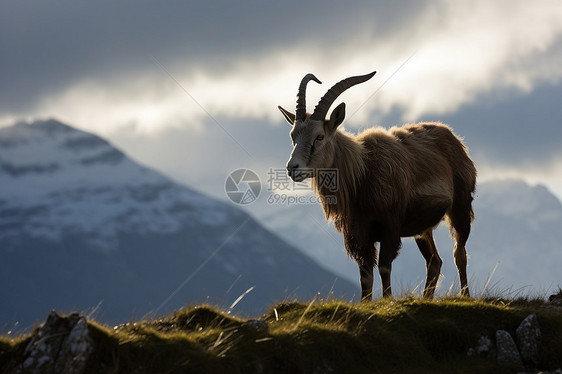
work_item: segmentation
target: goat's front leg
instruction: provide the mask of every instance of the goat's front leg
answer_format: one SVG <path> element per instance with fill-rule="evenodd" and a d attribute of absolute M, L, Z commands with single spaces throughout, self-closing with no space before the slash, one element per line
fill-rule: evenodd
<path fill-rule="evenodd" d="M 361 302 L 367 302 L 372 300 L 373 275 L 374 264 L 366 260 L 364 264 L 359 264 L 360 277 L 361 291 L 362 296 L 361 297 Z"/>
<path fill-rule="evenodd" d="M 390 236 L 381 242 L 378 264 L 379 270 L 379 274 L 381 279 L 382 285 L 382 291 L 383 297 L 392 297 L 391 284 L 391 276 L 392 262 L 397 255 L 401 245 L 401 241 L 399 236 Z"/>

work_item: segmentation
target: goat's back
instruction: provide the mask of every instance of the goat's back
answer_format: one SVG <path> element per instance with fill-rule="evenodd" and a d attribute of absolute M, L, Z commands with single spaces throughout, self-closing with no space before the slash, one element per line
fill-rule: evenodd
<path fill-rule="evenodd" d="M 439 123 L 420 123 L 394 127 L 388 130 L 380 128 L 369 129 L 358 135 L 357 140 L 361 142 L 366 149 L 368 178 L 375 180 L 385 198 L 399 202 L 405 195 L 410 197 L 416 194 L 431 194 L 436 187 L 442 189 L 441 193 L 453 195 L 456 189 L 461 188 L 466 193 L 472 193 L 475 187 L 476 179 L 476 169 L 460 138 L 455 135 L 449 126 Z"/>

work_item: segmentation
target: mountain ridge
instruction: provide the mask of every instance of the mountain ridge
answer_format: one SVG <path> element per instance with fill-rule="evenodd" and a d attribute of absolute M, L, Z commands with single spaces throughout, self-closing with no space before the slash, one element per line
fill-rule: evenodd
<path fill-rule="evenodd" d="M 250 215 L 231 204 L 208 197 L 134 162 L 104 139 L 53 120 L 47 120 L 0 129 L 0 162 L 2 166 L 0 174 L 0 282 L 6 286 L 0 292 L 4 307 L 0 311 L 0 326 L 13 323 L 30 324 L 54 307 L 60 310 L 91 310 L 101 303 L 98 313 L 102 320 L 117 322 L 155 312 L 165 313 L 189 303 L 204 302 L 231 304 L 248 289 L 255 287 L 236 306 L 235 313 L 257 314 L 272 302 L 293 297 L 310 297 L 319 292 L 352 298 L 358 287 L 342 279 L 331 289 L 337 277 L 263 227 Z"/>

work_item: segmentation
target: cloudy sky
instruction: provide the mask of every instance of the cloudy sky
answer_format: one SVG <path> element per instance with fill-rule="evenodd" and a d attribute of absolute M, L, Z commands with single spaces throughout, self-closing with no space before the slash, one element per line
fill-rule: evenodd
<path fill-rule="evenodd" d="M 441 121 L 449 123 L 466 140 L 483 180 L 495 177 L 524 177 L 528 182 L 545 184 L 562 197 L 562 1 L 549 1 L 318 1 L 142 1 L 85 2 L 81 1 L 2 1 L 0 6 L 0 127 L 22 119 L 55 118 L 77 127 L 107 137 L 135 159 L 159 169 L 179 181 L 224 199 L 224 181 L 231 170 L 252 167 L 265 181 L 267 170 L 283 167 L 290 152 L 289 129 L 277 109 L 277 104 L 293 111 L 298 83 L 304 74 L 312 71 L 324 84 L 310 86 L 308 98 L 310 109 L 331 84 L 345 77 L 377 71 L 373 79 L 344 93 L 337 102 L 346 101 L 348 116 L 344 127 L 353 132 L 375 125 L 391 126 L 410 121 Z"/>

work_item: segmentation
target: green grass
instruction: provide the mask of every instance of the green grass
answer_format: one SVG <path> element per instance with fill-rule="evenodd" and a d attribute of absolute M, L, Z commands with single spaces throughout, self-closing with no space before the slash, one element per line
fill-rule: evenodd
<path fill-rule="evenodd" d="M 467 350 L 474 345 L 482 334 L 493 334 L 498 328 L 514 333 L 516 328 L 528 314 L 536 312 L 543 335 L 539 369 L 554 369 L 562 367 L 562 311 L 540 300 L 479 300 L 456 298 L 444 298 L 431 301 L 419 298 L 408 297 L 398 300 L 385 299 L 363 304 L 349 304 L 335 299 L 308 303 L 285 302 L 274 305 L 260 320 L 263 328 L 257 328 L 247 320 L 234 317 L 208 305 L 187 308 L 162 319 L 130 323 L 112 328 L 90 321 L 90 331 L 97 347 L 89 362 L 88 372 L 95 373 L 129 372 L 190 373 L 363 373 L 367 372 L 432 373 L 438 372 L 449 373 L 510 372 L 505 368 L 498 367 L 492 359 L 467 356 Z M 23 336 L 15 340 L 0 337 L 0 372 L 8 371 L 10 362 L 17 361 L 22 354 L 28 337 Z"/>

